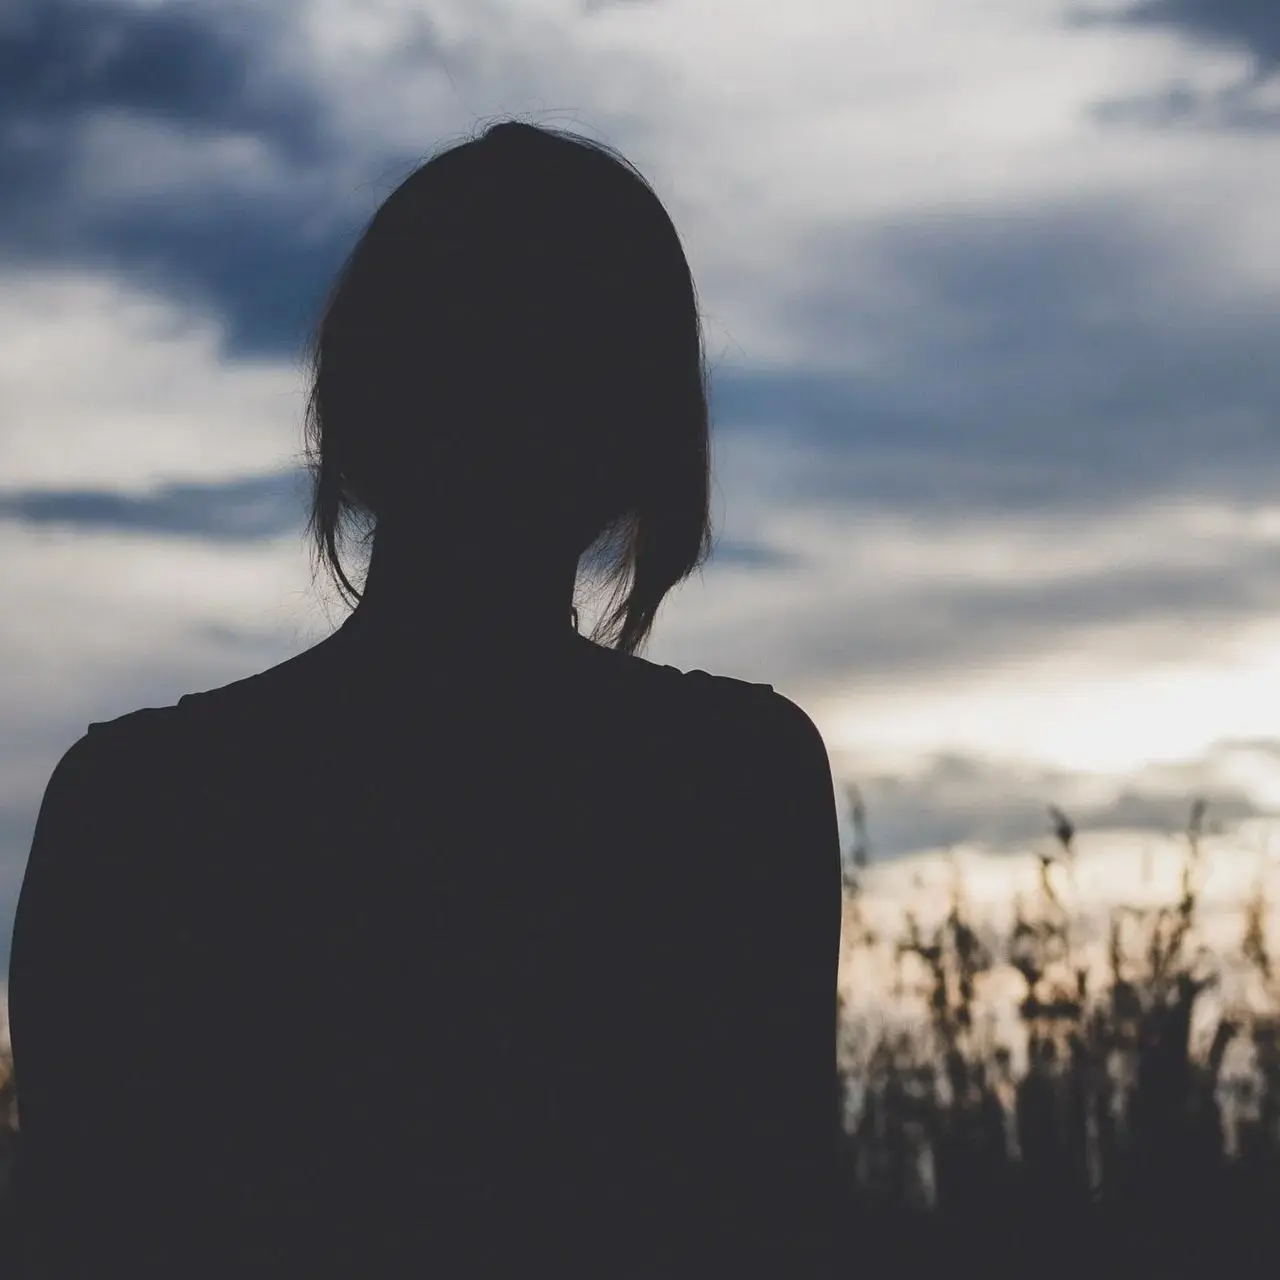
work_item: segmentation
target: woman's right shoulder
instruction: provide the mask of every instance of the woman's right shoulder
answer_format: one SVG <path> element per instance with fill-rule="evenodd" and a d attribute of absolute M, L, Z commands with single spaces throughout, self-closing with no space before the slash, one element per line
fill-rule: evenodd
<path fill-rule="evenodd" d="M 804 736 L 809 732 L 816 733 L 816 727 L 806 712 L 796 703 L 778 691 L 771 683 L 749 681 L 699 669 L 684 671 L 667 665 L 663 670 L 674 674 L 689 697 L 709 707 L 756 716 L 763 722 L 780 726 L 783 731 Z"/>
<path fill-rule="evenodd" d="M 710 699 L 743 701 L 753 699 L 762 700 L 765 696 L 776 692 L 771 684 L 752 682 L 728 676 L 710 673 L 701 669 L 684 670 L 666 665 L 662 670 L 674 673 L 684 687 L 693 691 L 693 695 Z"/>
<path fill-rule="evenodd" d="M 794 757 L 797 753 L 811 757 L 825 753 L 825 746 L 819 730 L 807 712 L 769 683 L 755 682 L 696 669 L 685 671 L 665 665 L 661 670 L 681 711 L 713 732 L 720 731 L 724 748 L 756 758 L 778 754 Z"/>
<path fill-rule="evenodd" d="M 670 665 L 659 665 L 646 662 L 655 695 L 659 685 L 666 696 L 662 701 L 668 709 L 673 706 L 691 716 L 702 715 L 714 719 L 733 718 L 756 711 L 767 715 L 762 709 L 779 696 L 771 685 L 708 672 L 701 669 L 684 670 Z"/>

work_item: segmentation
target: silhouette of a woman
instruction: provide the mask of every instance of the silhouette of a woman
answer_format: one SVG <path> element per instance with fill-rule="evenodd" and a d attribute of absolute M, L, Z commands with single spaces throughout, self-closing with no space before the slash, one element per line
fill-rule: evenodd
<path fill-rule="evenodd" d="M 841 893 L 837 825 L 828 755 L 810 718 L 771 687 L 657 665 L 639 656 L 663 598 L 710 554 L 707 382 L 696 293 L 675 227 L 646 181 L 614 151 L 580 136 L 509 121 L 433 156 L 385 199 L 339 273 L 315 333 L 307 428 L 313 548 L 356 608 L 330 638 L 260 675 L 91 726 L 60 760 L 44 793 L 17 912 L 10 960 L 11 1030 L 21 1129 L 17 1182 L 28 1277 L 352 1276 L 818 1277 L 833 1271 L 840 1131 L 835 1012 Z M 580 633 L 573 592 L 584 555 L 608 566 L 614 592 L 591 637 Z M 362 592 L 343 573 L 338 546 L 347 520 L 364 523 L 371 552 Z"/>

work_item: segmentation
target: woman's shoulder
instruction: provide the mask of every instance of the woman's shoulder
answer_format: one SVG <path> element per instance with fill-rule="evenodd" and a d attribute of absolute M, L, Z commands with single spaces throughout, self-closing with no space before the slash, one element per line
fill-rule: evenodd
<path fill-rule="evenodd" d="M 695 668 L 687 669 L 602 649 L 606 666 L 627 677 L 620 682 L 632 695 L 621 694 L 620 703 L 635 702 L 655 713 L 658 725 L 684 725 L 692 738 L 712 736 L 722 754 L 758 754 L 821 747 L 821 735 L 805 711 L 771 684 Z M 82 761 L 125 763 L 141 753 L 174 763 L 203 741 L 230 735 L 244 745 L 240 735 L 218 733 L 219 727 L 229 730 L 249 712 L 276 709 L 280 699 L 269 696 L 282 680 L 272 680 L 270 671 L 219 688 L 184 694 L 175 704 L 141 707 L 108 720 L 91 722 L 70 752 L 69 770 Z M 605 696 L 601 708 L 615 705 L 613 698 Z"/>
<path fill-rule="evenodd" d="M 177 709 L 173 706 L 145 706 L 106 720 L 88 722 L 82 734 L 67 747 L 57 761 L 54 772 L 60 777 L 79 779 L 98 776 L 108 767 L 124 763 L 132 749 L 144 750 L 164 741 L 167 731 L 176 724 Z"/>
<path fill-rule="evenodd" d="M 701 770 L 724 776 L 726 784 L 734 793 L 756 786 L 760 777 L 768 775 L 782 785 L 785 780 L 828 771 L 830 763 L 824 739 L 808 712 L 769 683 L 748 680 L 696 669 L 686 671 L 665 665 L 661 670 L 671 696 L 653 699 L 660 709 L 657 723 L 665 723 L 663 737 L 687 738 L 682 748 L 703 759 Z"/>
<path fill-rule="evenodd" d="M 794 745 L 797 740 L 812 739 L 820 734 L 810 716 L 794 701 L 777 690 L 771 683 L 751 681 L 698 669 L 683 671 L 673 667 L 665 668 L 683 678 L 684 687 L 706 703 L 731 715 L 743 716 L 765 729 L 774 728 Z"/>
<path fill-rule="evenodd" d="M 764 695 L 777 693 L 773 685 L 761 682 L 754 682 L 721 674 L 711 673 L 699 668 L 686 671 L 673 667 L 665 668 L 675 672 L 687 682 L 695 687 L 705 689 L 724 697 L 749 698 L 763 699 Z"/>

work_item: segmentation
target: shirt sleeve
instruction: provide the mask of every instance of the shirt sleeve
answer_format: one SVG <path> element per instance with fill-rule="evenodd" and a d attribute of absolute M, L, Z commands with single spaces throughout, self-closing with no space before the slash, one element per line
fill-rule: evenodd
<path fill-rule="evenodd" d="M 139 932 L 127 914 L 139 888 L 121 883 L 122 853 L 131 836 L 130 806 L 117 783 L 120 761 L 117 745 L 91 730 L 63 755 L 46 786 L 15 914 L 10 960 L 10 1025 L 18 1103 L 19 1135 L 15 1177 L 21 1252 L 26 1280 L 50 1280 L 103 1274 L 143 1274 L 144 1240 L 164 1210 L 155 1193 L 165 1182 L 160 1144 L 130 1124 L 150 1083 L 135 1065 L 146 1056 L 131 1018 L 131 999 L 142 995 L 137 978 L 145 971 Z"/>

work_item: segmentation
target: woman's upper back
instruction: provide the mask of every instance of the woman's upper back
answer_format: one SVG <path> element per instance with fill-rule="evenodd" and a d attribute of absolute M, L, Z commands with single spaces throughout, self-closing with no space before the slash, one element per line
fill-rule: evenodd
<path fill-rule="evenodd" d="M 728 1235 L 760 1228 L 760 1159 L 823 1150 L 822 1116 L 835 1123 L 835 1094 L 782 1114 L 785 1088 L 824 1087 L 823 1048 L 834 1088 L 834 993 L 839 927 L 839 849 L 826 753 L 808 717 L 768 687 L 657 666 L 574 639 L 540 664 L 405 676 L 371 662 L 363 638 L 342 632 L 296 659 L 245 681 L 93 727 L 65 756 L 46 794 L 16 921 L 11 977 L 11 1019 L 24 1139 L 31 1138 L 33 1187 L 58 1185 L 50 1161 L 80 1156 L 87 1120 L 52 1062 L 56 1010 L 96 1000 L 81 1022 L 112 1038 L 116 1097 L 147 1134 L 92 1121 L 117 1148 L 101 1177 L 150 1198 L 151 1242 L 195 1238 L 215 1208 L 226 1258 L 245 1268 L 363 1257 L 382 1240 L 392 1261 L 465 1253 L 485 1275 L 522 1256 L 607 1269 L 606 1249 L 655 1264 L 726 1257 Z"/>

